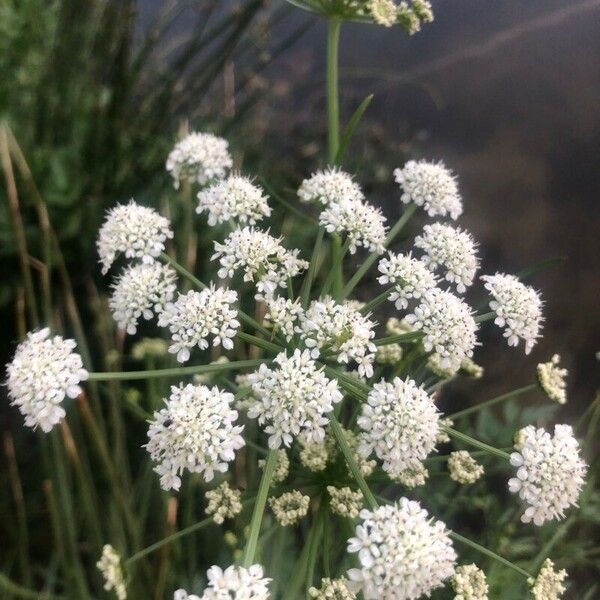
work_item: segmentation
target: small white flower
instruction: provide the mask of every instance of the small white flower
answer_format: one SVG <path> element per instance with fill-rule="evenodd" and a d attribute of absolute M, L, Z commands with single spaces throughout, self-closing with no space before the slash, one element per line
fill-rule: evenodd
<path fill-rule="evenodd" d="M 439 429 L 439 413 L 431 397 L 411 379 L 403 380 L 397 377 L 391 383 L 383 380 L 375 384 L 362 407 L 362 411 L 357 422 L 362 431 L 358 453 L 366 458 L 374 451 L 377 457 L 383 461 L 383 469 L 394 479 L 407 469 L 418 469 L 425 458 L 434 450 Z"/>
<path fill-rule="evenodd" d="M 232 220 L 240 223 L 253 225 L 262 218 L 271 216 L 271 211 L 264 193 L 260 187 L 252 183 L 250 179 L 237 174 L 231 175 L 226 179 L 219 181 L 202 190 L 197 194 L 198 202 L 196 212 L 200 214 L 205 211 L 208 213 L 208 224 L 212 226 Z"/>
<path fill-rule="evenodd" d="M 245 444 L 241 434 L 243 427 L 234 425 L 239 414 L 230 408 L 234 400 L 233 394 L 223 391 L 216 387 L 209 388 L 205 386 L 188 384 L 184 387 L 171 386 L 171 395 L 165 402 L 165 408 L 155 412 L 148 431 L 149 440 L 146 447 L 153 461 L 158 463 L 154 469 L 160 476 L 161 487 L 166 490 L 174 489 L 178 491 L 181 483 L 180 477 L 186 468 L 189 472 L 202 474 L 205 481 L 212 481 L 215 472 L 227 472 L 228 464 L 235 458 L 235 452 Z"/>
<path fill-rule="evenodd" d="M 396 254 L 389 252 L 389 256 L 379 261 L 378 270 L 383 274 L 378 277 L 378 282 L 383 286 L 392 285 L 396 287 L 388 299 L 393 302 L 399 311 L 407 308 L 410 300 L 419 299 L 428 290 L 436 286 L 436 277 L 424 262 L 412 257 L 410 253 L 408 255 Z"/>
<path fill-rule="evenodd" d="M 362 589 L 365 600 L 415 600 L 439 587 L 453 575 L 456 555 L 444 523 L 433 520 L 418 502 L 400 498 L 399 502 L 393 505 L 382 506 L 373 511 L 363 509 L 360 514 L 362 523 L 356 527 L 356 536 L 348 540 L 348 553 L 358 553 L 360 569 L 351 569 L 347 576 L 357 589 Z"/>
<path fill-rule="evenodd" d="M 322 351 L 326 350 L 336 355 L 339 363 L 346 364 L 354 360 L 358 365 L 358 373 L 365 377 L 371 377 L 373 373 L 373 363 L 377 349 L 372 341 L 375 336 L 375 323 L 354 308 L 349 303 L 339 304 L 328 296 L 312 302 L 306 312 L 300 315 L 302 335 L 306 345 L 310 349 L 312 358 L 318 358 Z"/>
<path fill-rule="evenodd" d="M 411 489 L 425 485 L 426 481 L 429 477 L 429 473 L 426 467 L 422 463 L 418 463 L 415 467 L 408 468 L 395 475 L 394 480 L 408 488 Z"/>
<path fill-rule="evenodd" d="M 256 298 L 260 300 L 272 297 L 277 287 L 287 288 L 287 280 L 296 276 L 308 267 L 308 263 L 298 258 L 299 250 L 289 251 L 282 246 L 280 240 L 263 231 L 249 227 L 234 230 L 222 244 L 215 241 L 215 252 L 210 260 L 219 259 L 221 267 L 218 271 L 218 278 L 232 277 L 237 269 L 242 269 L 244 281 L 256 283 L 257 291 Z"/>
<path fill-rule="evenodd" d="M 539 526 L 550 520 L 563 518 L 566 509 L 576 504 L 588 468 L 580 457 L 579 446 L 569 425 L 555 425 L 553 436 L 542 428 L 537 429 L 531 425 L 519 431 L 516 437 L 515 452 L 511 454 L 510 463 L 517 468 L 516 477 L 509 480 L 508 485 L 510 491 L 518 494 L 527 505 L 521 519 L 525 524 L 532 521 Z"/>
<path fill-rule="evenodd" d="M 275 518 L 282 527 L 293 525 L 300 521 L 308 512 L 310 501 L 310 497 L 302 494 L 299 490 L 294 490 L 284 493 L 276 498 L 270 498 L 268 501 Z"/>
<path fill-rule="evenodd" d="M 471 484 L 477 481 L 484 474 L 484 470 L 483 466 L 476 462 L 474 458 L 466 451 L 455 451 L 450 454 L 448 461 L 448 467 L 451 479 L 463 485 Z"/>
<path fill-rule="evenodd" d="M 57 335 L 50 338 L 50 330 L 46 328 L 41 330 L 28 333 L 26 339 L 18 345 L 13 359 L 7 366 L 7 379 L 6 383 L 11 404 L 17 406 L 24 417 L 26 426 L 34 428 L 38 426 L 47 434 L 65 415 L 65 411 L 61 404 L 65 397 L 76 398 L 81 392 L 80 382 L 88 379 L 89 373 L 84 369 L 80 355 L 74 352 L 77 343 L 70 339 L 65 339 Z"/>
<path fill-rule="evenodd" d="M 315 441 L 323 441 L 328 420 L 327 415 L 342 398 L 336 382 L 327 378 L 315 364 L 307 350 L 303 352 L 297 349 L 291 357 L 282 352 L 273 360 L 279 367 L 271 370 L 264 364 L 260 365 L 259 370 L 249 375 L 248 379 L 257 400 L 248 410 L 248 417 L 257 418 L 260 425 L 266 424 L 265 432 L 269 437 L 269 447 L 273 449 L 278 448 L 283 444 L 289 447 L 295 437 L 302 433 L 306 440 Z"/>
<path fill-rule="evenodd" d="M 102 555 L 100 559 L 96 564 L 102 575 L 105 581 L 104 588 L 107 592 L 113 590 L 119 600 L 126 600 L 127 594 L 122 568 L 120 563 L 121 559 L 119 555 L 111 545 L 107 544 L 103 546 Z"/>
<path fill-rule="evenodd" d="M 214 522 L 221 525 L 225 519 L 231 519 L 241 512 L 242 508 L 241 499 L 241 491 L 231 488 L 227 482 L 223 482 L 214 489 L 206 492 L 205 497 L 208 502 L 205 512 L 209 515 L 213 515 Z"/>
<path fill-rule="evenodd" d="M 164 250 L 166 240 L 173 237 L 169 221 L 154 210 L 137 204 L 132 199 L 129 204 L 116 206 L 108 211 L 105 221 L 100 229 L 97 242 L 97 247 L 103 274 L 107 272 L 119 253 L 123 253 L 127 259 L 140 259 L 145 263 L 152 263 L 157 256 Z"/>
<path fill-rule="evenodd" d="M 463 212 L 462 200 L 458 188 L 455 176 L 446 168 L 442 162 L 434 163 L 423 160 L 419 161 L 412 160 L 407 162 L 402 169 L 398 168 L 394 170 L 395 181 L 402 187 L 401 201 L 406 204 L 411 202 L 421 207 L 432 217 L 449 215 L 455 221 Z"/>
<path fill-rule="evenodd" d="M 560 356 L 556 353 L 549 362 L 537 364 L 537 376 L 540 386 L 546 395 L 552 400 L 560 404 L 565 404 L 567 400 L 566 391 L 566 378 L 568 374 L 568 370 L 560 367 Z"/>
<path fill-rule="evenodd" d="M 362 201 L 364 197 L 359 185 L 353 179 L 351 175 L 337 168 L 330 168 L 323 171 L 318 171 L 303 181 L 297 193 L 300 200 L 304 202 L 318 202 L 324 206 L 328 206 L 332 204 L 338 204 L 346 200 Z"/>
<path fill-rule="evenodd" d="M 393 0 L 367 0 L 367 5 L 372 18 L 376 24 L 386 27 L 390 27 L 397 23 L 397 19 L 398 7 Z"/>
<path fill-rule="evenodd" d="M 348 584 L 345 578 L 334 579 L 326 578 L 322 578 L 320 588 L 311 587 L 308 591 L 310 597 L 316 600 L 356 600 L 356 595 L 349 589 Z"/>
<path fill-rule="evenodd" d="M 171 302 L 176 288 L 176 273 L 171 267 L 162 265 L 158 263 L 129 265 L 113 284 L 113 292 L 109 300 L 109 306 L 120 329 L 124 330 L 131 335 L 136 333 L 140 317 L 148 320 L 152 318 L 154 314 L 159 314 L 167 303 Z"/>
<path fill-rule="evenodd" d="M 489 589 L 484 572 L 474 564 L 467 564 L 458 566 L 452 579 L 452 586 L 456 594 L 453 600 L 488 600 L 488 593 Z"/>
<path fill-rule="evenodd" d="M 472 357 L 473 351 L 477 343 L 476 333 L 478 327 L 471 313 L 470 307 L 459 298 L 451 293 L 434 288 L 424 294 L 419 305 L 414 312 L 406 317 L 406 321 L 424 334 L 423 343 L 426 352 L 436 352 L 439 356 L 439 366 L 444 369 L 458 370 L 465 359 Z"/>
<path fill-rule="evenodd" d="M 262 566 L 256 564 L 247 568 L 236 566 L 229 566 L 224 570 L 217 566 L 213 566 L 207 570 L 208 585 L 201 597 L 194 595 L 188 595 L 186 591 L 182 589 L 177 590 L 174 595 L 174 600 L 269 600 L 270 596 L 268 587 L 271 581 L 270 577 L 265 579 Z"/>
<path fill-rule="evenodd" d="M 496 313 L 495 324 L 505 329 L 504 335 L 507 339 L 509 346 L 517 346 L 521 338 L 525 343 L 525 353 L 529 354 L 539 338 L 543 320 L 542 309 L 542 301 L 538 293 L 533 288 L 526 286 L 513 276 L 500 273 L 490 276 L 482 276 L 481 278 L 485 283 L 485 288 L 490 291 L 493 299 L 488 306 Z"/>
<path fill-rule="evenodd" d="M 228 150 L 228 141 L 209 133 L 191 133 L 177 143 L 169 155 L 166 162 L 166 168 L 173 178 L 175 189 L 178 189 L 181 181 L 196 182 L 202 186 L 214 180 L 223 178 L 234 163 Z"/>
<path fill-rule="evenodd" d="M 202 350 L 206 349 L 209 345 L 208 338 L 213 335 L 212 346 L 222 345 L 226 349 L 233 349 L 233 339 L 239 326 L 237 318 L 237 312 L 232 306 L 237 300 L 237 293 L 227 288 L 216 288 L 212 286 L 199 292 L 192 290 L 184 294 L 180 294 L 176 302 L 166 304 L 159 316 L 158 323 L 160 327 L 168 327 L 171 334 L 172 343 L 168 352 L 176 354 L 178 362 L 186 362 L 190 357 L 190 350 L 197 346 Z"/>
<path fill-rule="evenodd" d="M 415 238 L 415 246 L 422 249 L 426 253 L 421 260 L 433 271 L 440 268 L 446 269 L 445 280 L 455 284 L 458 293 L 464 293 L 467 287 L 472 285 L 479 263 L 476 252 L 476 245 L 469 233 L 458 228 L 439 223 L 433 223 L 424 227 L 423 234 Z"/>
<path fill-rule="evenodd" d="M 319 223 L 330 233 L 336 233 L 348 240 L 350 253 L 354 254 L 358 247 L 363 247 L 370 252 L 376 252 L 380 254 L 384 252 L 386 236 L 385 218 L 379 209 L 374 207 L 363 201 L 354 199 L 346 199 L 340 202 L 329 204 L 320 214 Z"/>
<path fill-rule="evenodd" d="M 302 306 L 298 300 L 294 301 L 281 297 L 269 298 L 266 303 L 266 311 L 264 319 L 272 324 L 273 330 L 282 334 L 289 343 L 295 334 L 300 333 L 301 329 L 299 324 L 301 315 L 303 314 Z"/>
<path fill-rule="evenodd" d="M 329 484 L 327 491 L 330 497 L 330 505 L 332 512 L 340 516 L 353 519 L 357 517 L 363 505 L 363 493 L 359 490 L 354 490 L 347 486 L 339 488 Z"/>
<path fill-rule="evenodd" d="M 567 573 L 564 569 L 557 571 L 554 570 L 554 564 L 552 560 L 547 558 L 544 562 L 540 571 L 535 580 L 529 578 L 528 582 L 531 587 L 531 592 L 534 600 L 557 600 L 562 597 L 562 594 L 566 589 L 562 582 L 567 578 Z"/>

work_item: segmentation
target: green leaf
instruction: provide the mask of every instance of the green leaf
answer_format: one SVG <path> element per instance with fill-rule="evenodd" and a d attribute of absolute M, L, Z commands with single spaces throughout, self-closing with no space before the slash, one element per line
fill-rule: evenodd
<path fill-rule="evenodd" d="M 335 164 L 340 164 L 350 140 L 353 135 L 355 130 L 363 115 L 375 95 L 369 94 L 360 104 L 352 116 L 342 135 L 337 153 L 335 157 Z"/>

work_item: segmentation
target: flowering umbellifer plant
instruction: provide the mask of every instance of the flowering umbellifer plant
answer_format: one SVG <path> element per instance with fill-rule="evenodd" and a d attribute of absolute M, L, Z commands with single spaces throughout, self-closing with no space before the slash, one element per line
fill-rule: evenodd
<path fill-rule="evenodd" d="M 411 32 L 433 17 L 426 1 L 296 0 L 292 3 L 326 16 L 330 20 L 328 62 L 329 165 L 305 178 L 298 186 L 299 207 L 313 220 L 314 244 L 310 255 L 291 247 L 269 222 L 272 199 L 254 179 L 233 171 L 228 142 L 212 134 L 193 133 L 176 144 L 166 163 L 175 187 L 195 186 L 199 227 L 214 227 L 215 281 L 202 281 L 166 250 L 174 231 L 166 217 L 133 201 L 108 211 L 97 242 L 103 274 L 124 258 L 127 264 L 114 279 L 109 307 L 122 334 L 136 335 L 142 320 L 155 320 L 169 341 L 164 344 L 182 366 L 152 371 L 87 372 L 73 342 L 44 330 L 28 333 L 8 367 L 8 395 L 25 417 L 25 425 L 49 431 L 66 416 L 66 399 L 80 395 L 83 380 L 173 379 L 169 395 L 149 419 L 146 448 L 162 489 L 178 493 L 183 479 L 194 476 L 208 484 L 206 519 L 188 530 L 239 519 L 245 507 L 252 509 L 244 550 L 233 565 L 210 567 L 201 597 L 177 588 L 174 599 L 267 599 L 276 573 L 257 563 L 261 524 L 268 513 L 279 528 L 307 522 L 309 531 L 297 570 L 282 597 L 397 600 L 422 598 L 445 584 L 456 591 L 456 598 L 487 599 L 486 575 L 474 564 L 459 564 L 461 544 L 483 552 L 529 580 L 534 598 L 559 598 L 566 575 L 547 560 L 538 578 L 444 524 L 409 496 L 412 488 L 427 484 L 429 456 L 450 439 L 515 469 L 507 485 L 523 505 L 522 522 L 538 525 L 563 518 L 577 503 L 587 470 L 571 427 L 557 424 L 553 433 L 531 426 L 516 432 L 512 455 L 452 427 L 454 421 L 479 407 L 444 416 L 435 402 L 443 384 L 460 375 L 479 377 L 482 369 L 472 361 L 481 325 L 491 320 L 501 328 L 509 346 L 520 346 L 528 354 L 541 335 L 543 318 L 540 294 L 517 277 L 500 273 L 480 276 L 477 244 L 469 233 L 453 223 L 464 211 L 456 176 L 440 162 L 412 160 L 394 170 L 402 216 L 390 228 L 380 210 L 368 203 L 359 182 L 341 167 L 345 146 L 340 144 L 337 87 L 337 46 L 341 21 L 351 19 L 401 25 Z M 108 544 L 98 564 L 110 589 L 121 599 L 127 598 L 127 570 L 143 555 L 171 542 L 169 537 L 123 561 Z M 448 477 L 463 486 L 485 477 L 485 470 L 466 449 L 448 455 Z M 538 367 L 539 386 L 556 402 L 566 402 L 565 375 L 557 356 Z M 333 540 L 325 524 L 334 514 L 352 526 L 343 569 L 331 561 Z M 249 446 L 265 456 L 256 465 L 261 479 L 245 491 L 235 486 L 245 462 L 237 459 Z M 419 212 L 428 221 L 411 246 L 392 248 L 404 227 Z M 377 270 L 380 287 L 365 304 L 351 296 L 369 269 Z M 489 312 L 477 312 L 462 298 L 477 283 L 489 296 Z M 347 253 L 359 255 L 361 265 L 349 275 L 345 261 Z M 396 315 L 381 327 L 375 314 L 385 306 Z M 534 389 L 534 384 L 482 404 L 487 406 Z M 254 317 L 241 307 L 241 298 L 254 302 Z M 202 359 L 212 347 L 213 361 Z"/>

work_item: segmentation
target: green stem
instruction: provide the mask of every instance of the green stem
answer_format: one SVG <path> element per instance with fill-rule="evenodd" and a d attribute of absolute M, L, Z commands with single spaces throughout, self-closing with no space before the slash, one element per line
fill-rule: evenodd
<path fill-rule="evenodd" d="M 89 378 L 90 381 L 126 380 L 142 380 L 152 378 L 164 378 L 206 373 L 211 373 L 239 369 L 259 366 L 261 364 L 270 362 L 270 359 L 247 359 L 249 360 L 234 361 L 226 363 L 219 363 L 204 365 L 161 369 L 150 371 L 101 372 L 90 373 Z"/>
<path fill-rule="evenodd" d="M 363 314 L 368 314 L 385 301 L 391 294 L 394 291 L 395 287 L 393 286 L 383 292 L 366 304 L 359 310 Z"/>
<path fill-rule="evenodd" d="M 485 407 L 490 407 L 503 401 L 511 399 L 528 392 L 537 389 L 538 385 L 536 384 L 531 384 L 513 391 L 493 398 L 476 405 L 449 415 L 447 418 L 453 420 L 469 415 L 482 409 Z"/>
<path fill-rule="evenodd" d="M 332 415 L 330 422 L 330 426 L 340 450 L 344 456 L 353 477 L 361 490 L 366 501 L 371 509 L 376 509 L 378 504 L 359 468 L 354 457 L 354 453 L 350 448 L 344 435 L 340 424 L 336 418 Z"/>
<path fill-rule="evenodd" d="M 346 285 L 342 293 L 342 298 L 346 298 L 358 284 L 370 268 L 379 257 L 378 253 L 372 253 L 366 258 Z M 417 208 L 416 204 L 410 204 L 404 211 L 402 215 L 389 232 L 383 246 L 387 248 L 394 240 L 412 217 Z"/>
<path fill-rule="evenodd" d="M 250 525 L 250 531 L 246 545 L 243 558 L 242 566 L 246 568 L 250 567 L 254 561 L 259 534 L 270 485 L 277 463 L 278 455 L 277 450 L 271 449 L 268 454 L 261 478 Z"/>
<path fill-rule="evenodd" d="M 341 26 L 341 21 L 336 18 L 330 18 L 328 22 L 327 47 L 327 71 L 326 75 L 327 93 L 328 138 L 328 160 L 329 164 L 333 165 L 338 151 L 339 143 L 339 78 L 338 71 L 339 49 L 339 42 Z"/>
<path fill-rule="evenodd" d="M 302 287 L 300 292 L 302 307 L 306 309 L 308 305 L 312 286 L 316 272 L 318 262 L 321 251 L 324 234 L 325 231 L 323 227 L 319 227 L 312 253 L 311 258 L 307 272 L 302 283 Z"/>
<path fill-rule="evenodd" d="M 395 335 L 372 341 L 376 346 L 383 346 L 392 344 L 418 340 L 423 336 L 423 331 L 413 331 L 402 334 Z"/>
<path fill-rule="evenodd" d="M 463 433 L 449 427 L 443 426 L 441 429 L 451 436 L 467 444 L 478 448 L 503 459 L 510 460 L 510 454 L 504 451 L 484 443 Z"/>
<path fill-rule="evenodd" d="M 267 351 L 278 353 L 283 349 L 282 346 L 261 338 L 242 332 L 237 332 L 236 337 L 241 340 L 245 341 L 251 344 Z"/>
<path fill-rule="evenodd" d="M 488 312 L 483 314 L 477 315 L 475 318 L 475 322 L 480 323 L 491 320 L 491 319 L 495 318 L 496 314 L 496 313 L 492 311 L 493 312 Z"/>

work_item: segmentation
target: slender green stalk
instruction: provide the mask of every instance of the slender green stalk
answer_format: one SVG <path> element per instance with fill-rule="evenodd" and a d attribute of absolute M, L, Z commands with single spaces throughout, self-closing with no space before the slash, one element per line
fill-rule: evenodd
<path fill-rule="evenodd" d="M 477 315 L 475 318 L 475 322 L 480 323 L 488 321 L 496 317 L 496 313 L 492 311 L 493 312 L 488 312 L 483 314 Z"/>
<path fill-rule="evenodd" d="M 377 508 L 378 504 L 375 498 L 361 472 L 356 462 L 353 451 L 350 448 L 344 435 L 340 424 L 334 415 L 330 421 L 330 426 L 339 448 L 342 453 L 355 480 L 361 490 L 366 501 L 372 510 Z"/>
<path fill-rule="evenodd" d="M 395 289 L 393 286 L 383 292 L 366 304 L 360 310 L 361 313 L 366 315 L 371 312 L 388 298 Z"/>
<path fill-rule="evenodd" d="M 321 542 L 324 534 L 324 524 L 326 517 L 322 507 L 317 514 L 315 526 L 316 530 L 314 535 L 310 541 L 308 553 L 306 575 L 305 586 L 306 584 L 306 593 L 311 586 L 312 586 L 319 549 L 322 544 Z"/>
<path fill-rule="evenodd" d="M 250 530 L 243 556 L 242 566 L 246 568 L 250 567 L 254 561 L 259 534 L 271 480 L 277 464 L 278 455 L 276 450 L 270 450 L 267 456 L 254 506 L 252 517 L 250 525 Z"/>
<path fill-rule="evenodd" d="M 302 305 L 303 308 L 307 308 L 314 279 L 316 273 L 317 265 L 321 251 L 324 234 L 325 231 L 323 227 L 319 227 L 312 253 L 311 258 L 307 272 L 303 280 L 300 293 Z"/>
<path fill-rule="evenodd" d="M 242 332 L 237 332 L 236 337 L 241 340 L 245 341 L 255 346 L 271 352 L 279 353 L 283 348 L 279 345 L 264 339 Z"/>
<path fill-rule="evenodd" d="M 510 458 L 510 454 L 502 450 L 496 448 L 469 436 L 468 435 L 453 429 L 449 427 L 443 426 L 442 429 L 444 431 L 449 435 L 467 444 L 478 448 L 498 457 L 499 457 L 508 461 Z"/>
<path fill-rule="evenodd" d="M 205 365 L 159 369 L 151 371 L 100 372 L 90 373 L 89 380 L 94 381 L 125 380 L 143 380 L 151 378 L 162 378 L 177 377 L 205 373 L 221 372 L 245 368 L 256 367 L 261 364 L 270 362 L 270 359 L 247 359 L 249 360 L 234 361 L 226 363 L 217 363 Z"/>
<path fill-rule="evenodd" d="M 327 96 L 328 136 L 328 158 L 329 164 L 334 165 L 339 146 L 339 77 L 338 73 L 339 51 L 339 44 L 341 25 L 341 21 L 336 18 L 330 18 L 328 22 L 327 47 L 327 70 L 326 74 Z"/>
<path fill-rule="evenodd" d="M 398 343 L 413 341 L 420 339 L 423 335 L 423 331 L 413 331 L 405 333 L 391 336 L 379 339 L 373 340 L 373 343 L 378 346 L 383 346 Z"/>
<path fill-rule="evenodd" d="M 25 600 L 66 600 L 67 596 L 60 596 L 38 591 L 31 590 L 16 583 L 11 580 L 4 574 L 0 572 L 0 590 L 9 594 L 9 597 L 19 598 Z"/>
<path fill-rule="evenodd" d="M 163 252 L 160 257 L 163 261 L 171 266 L 180 274 L 185 277 L 201 290 L 209 287 L 205 284 L 167 254 Z M 252 327 L 267 337 L 270 336 L 270 332 L 253 318 L 241 310 L 238 310 L 238 315 L 241 321 Z"/>
<path fill-rule="evenodd" d="M 507 400 L 517 397 L 533 390 L 537 389 L 538 385 L 536 384 L 531 384 L 510 392 L 493 398 L 476 405 L 449 415 L 447 418 L 453 420 L 472 414 L 486 407 L 489 407 Z"/>
<path fill-rule="evenodd" d="M 378 253 L 371 253 L 360 266 L 356 272 L 346 285 L 342 293 L 342 299 L 345 299 L 359 283 L 370 268 L 379 257 Z M 402 215 L 389 232 L 383 246 L 387 248 L 394 240 L 412 217 L 417 208 L 416 204 L 409 204 Z"/>
<path fill-rule="evenodd" d="M 276 193 L 264 178 L 260 178 L 261 185 L 274 200 L 281 204 L 287 211 L 315 225 L 317 221 L 314 217 L 300 210 L 280 194 Z"/>

